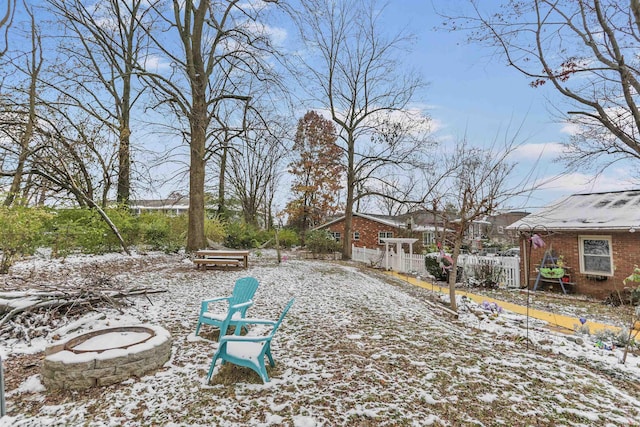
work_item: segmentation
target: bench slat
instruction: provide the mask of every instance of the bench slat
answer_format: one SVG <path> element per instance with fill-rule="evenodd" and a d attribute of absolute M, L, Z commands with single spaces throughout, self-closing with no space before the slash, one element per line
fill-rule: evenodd
<path fill-rule="evenodd" d="M 240 260 L 224 259 L 194 259 L 193 262 L 197 264 L 240 264 L 241 262 Z"/>
<path fill-rule="evenodd" d="M 234 259 L 222 259 L 204 258 L 200 258 L 192 260 L 198 269 L 201 266 L 207 267 L 208 266 L 238 266 L 242 265 L 242 261 Z"/>

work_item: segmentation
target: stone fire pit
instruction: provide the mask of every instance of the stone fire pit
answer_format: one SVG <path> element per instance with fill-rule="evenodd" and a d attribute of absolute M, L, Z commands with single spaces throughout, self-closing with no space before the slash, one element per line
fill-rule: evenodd
<path fill-rule="evenodd" d="M 104 386 L 120 382 L 133 377 L 139 377 L 161 367 L 170 358 L 172 341 L 169 332 L 161 327 L 149 325 L 138 325 L 136 326 L 124 326 L 98 330 L 76 336 L 53 345 L 46 350 L 42 370 L 43 384 L 50 389 L 83 389 L 96 386 Z"/>

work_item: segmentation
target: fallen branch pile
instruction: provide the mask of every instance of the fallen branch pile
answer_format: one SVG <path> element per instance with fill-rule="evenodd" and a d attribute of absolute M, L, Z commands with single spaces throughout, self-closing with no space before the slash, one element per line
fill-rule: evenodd
<path fill-rule="evenodd" d="M 23 338 L 28 341 L 32 338 L 45 335 L 50 330 L 59 326 L 65 319 L 79 317 L 99 307 L 112 307 L 122 312 L 119 308 L 128 304 L 127 297 L 144 296 L 167 291 L 144 288 L 139 288 L 127 290 L 89 289 L 88 287 L 74 290 L 64 290 L 42 291 L 33 290 L 5 292 L 0 292 L 0 338 Z"/>

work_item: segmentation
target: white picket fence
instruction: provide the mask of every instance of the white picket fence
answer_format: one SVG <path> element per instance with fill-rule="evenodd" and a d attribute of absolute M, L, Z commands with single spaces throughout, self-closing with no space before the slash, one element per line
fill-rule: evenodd
<path fill-rule="evenodd" d="M 425 259 L 426 255 L 420 254 L 411 254 L 401 253 L 397 254 L 391 249 L 387 252 L 378 248 L 375 249 L 363 248 L 352 246 L 352 260 L 365 263 L 373 267 L 387 269 L 407 273 L 414 273 L 420 275 L 428 275 L 425 265 Z M 500 269 L 498 273 L 500 280 L 500 286 L 508 288 L 520 288 L 520 257 L 493 257 L 470 255 L 459 255 L 458 261 L 458 265 L 464 268 L 466 277 L 473 277 L 474 266 L 481 265 L 491 265 L 495 269 Z"/>

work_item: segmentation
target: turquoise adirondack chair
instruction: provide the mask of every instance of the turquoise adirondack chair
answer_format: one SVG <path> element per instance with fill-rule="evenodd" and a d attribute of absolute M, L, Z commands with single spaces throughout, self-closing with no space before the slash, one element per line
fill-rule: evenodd
<path fill-rule="evenodd" d="M 272 326 L 268 334 L 260 336 L 241 336 L 229 335 L 225 336 L 220 339 L 219 346 L 213 357 L 208 374 L 207 381 L 211 380 L 216 362 L 219 358 L 223 364 L 227 362 L 250 368 L 259 374 L 264 383 L 270 381 L 266 370 L 265 361 L 265 357 L 268 358 L 270 366 L 276 366 L 270 350 L 271 342 L 278 328 L 296 299 L 292 298 L 285 307 L 282 313 L 277 321 L 264 320 L 260 319 L 243 319 L 236 321 L 240 325 L 259 324 Z"/>
<path fill-rule="evenodd" d="M 220 331 L 219 338 L 222 338 L 226 333 L 229 326 L 234 325 L 236 330 L 235 333 L 239 335 L 241 326 L 237 324 L 237 320 L 246 317 L 246 313 L 248 309 L 253 303 L 252 299 L 259 285 L 258 280 L 252 277 L 246 277 L 236 280 L 232 295 L 228 297 L 220 297 L 203 300 L 201 306 L 198 322 L 196 329 L 195 335 L 198 335 L 202 324 L 212 325 L 219 328 Z M 210 304 L 218 303 L 221 302 L 228 302 L 227 310 L 223 312 L 215 311 L 210 311 Z"/>

